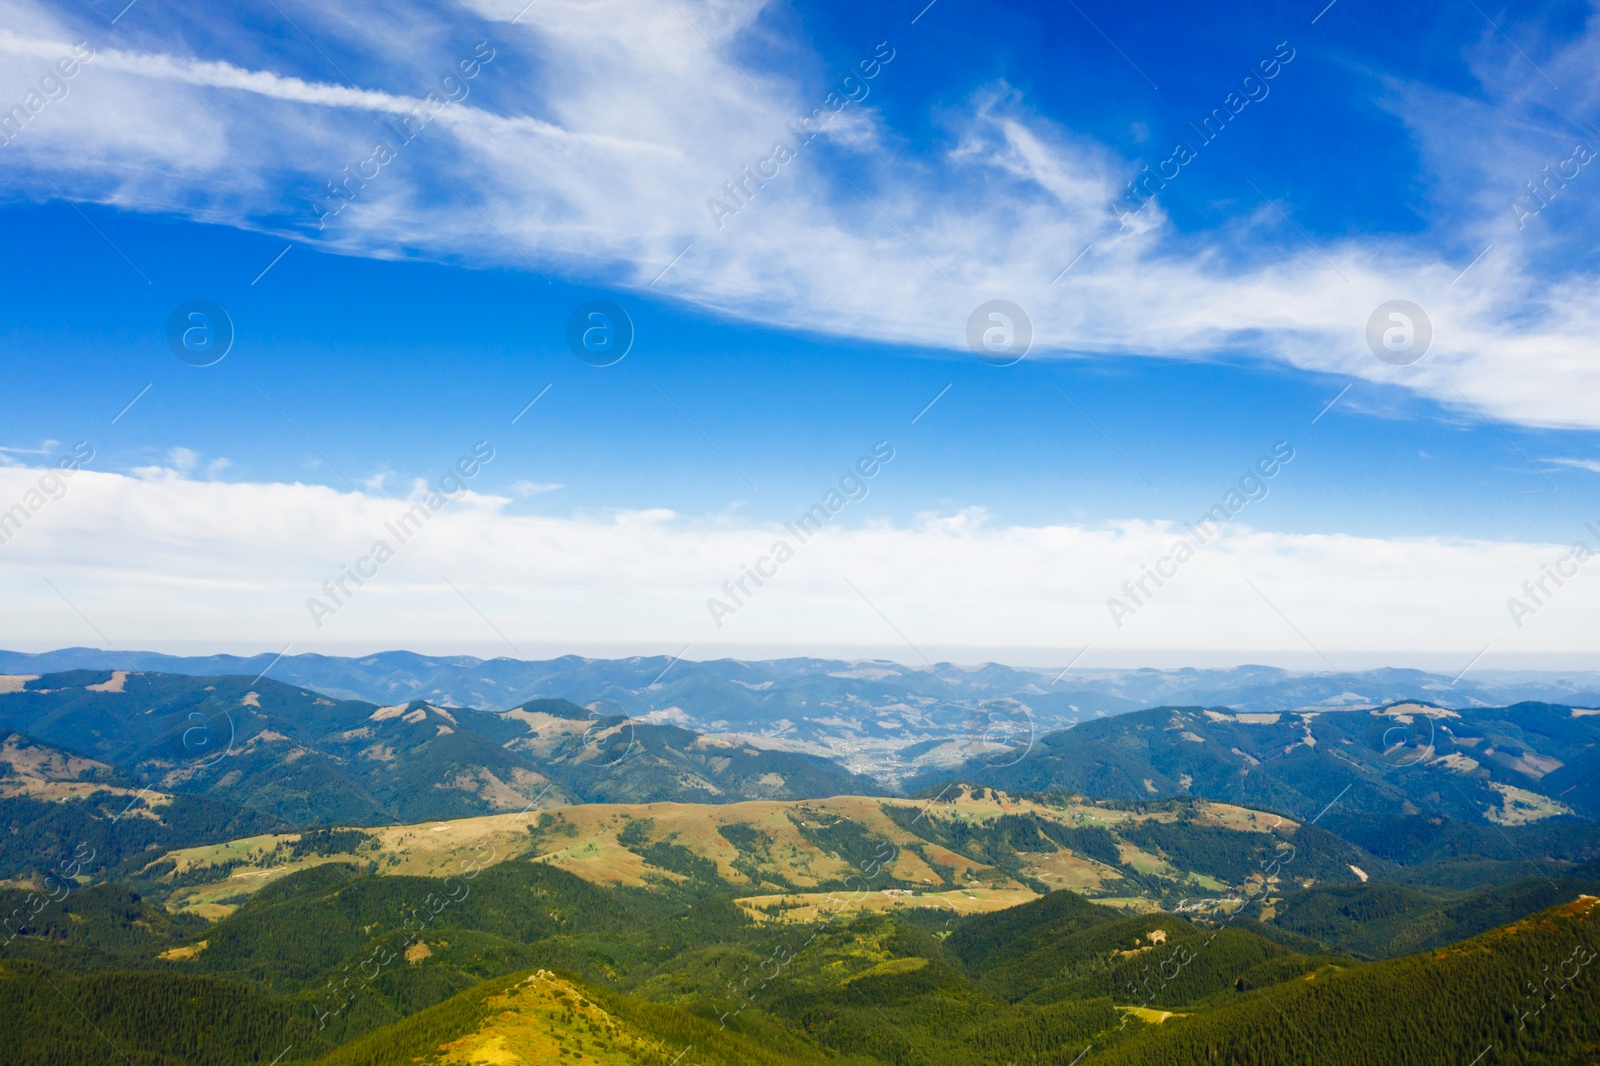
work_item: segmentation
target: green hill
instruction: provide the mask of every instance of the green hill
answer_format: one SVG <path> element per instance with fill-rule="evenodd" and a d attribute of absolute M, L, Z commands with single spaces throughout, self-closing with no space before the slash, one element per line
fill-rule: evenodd
<path fill-rule="evenodd" d="M 1291 892 L 1275 905 L 1271 926 L 1309 937 L 1362 957 L 1387 958 L 1428 950 L 1470 937 L 1584 894 L 1600 894 L 1600 879 L 1594 876 L 1564 877 L 1555 880 L 1535 875 L 1507 884 L 1465 891 L 1380 882 L 1351 885 L 1320 885 Z"/>
<path fill-rule="evenodd" d="M 17 888 L 0 888 L 0 922 L 4 922 L 3 950 L 6 960 L 26 959 L 81 971 L 101 971 L 158 967 L 160 954 L 178 947 L 185 940 L 203 934 L 209 924 L 193 915 L 172 914 L 123 885 L 108 884 L 86 887 L 60 897 Z M 47 905 L 37 905 L 41 897 Z"/>
<path fill-rule="evenodd" d="M 115 880 L 149 861 L 150 853 L 268 832 L 282 822 L 269 814 L 202 796 L 166 794 L 139 788 L 136 782 L 114 766 L 16 732 L 0 735 L 0 824 L 9 830 L 0 834 L 0 878 L 60 876 L 65 873 Z"/>
<path fill-rule="evenodd" d="M 1573 1064 L 1594 1062 L 1600 1053 L 1600 983 L 1588 962 L 1597 954 L 1596 898 L 1586 897 L 1437 951 L 1313 975 L 1265 988 L 1253 987 L 1234 1002 L 1147 1030 L 1119 1047 L 1108 1048 L 1102 1061 L 1114 1064 L 1207 1064 L 1223 1061 L 1251 1066 L 1297 1062 L 1331 1062 L 1379 1066 L 1490 1061 L 1498 1063 Z"/>
<path fill-rule="evenodd" d="M 317 1029 L 313 1013 L 307 1007 L 266 996 L 246 982 L 205 978 L 169 973 L 66 973 L 26 961 L 0 961 L 0 1061 L 38 1066 L 83 1066 L 116 1062 L 142 1066 L 232 1066 L 245 1063 L 269 1063 L 288 1048 L 303 1062 L 331 1049 L 333 1043 Z"/>
<path fill-rule="evenodd" d="M 843 1066 L 871 1066 L 870 1061 L 831 1055 L 807 1040 L 771 1025 L 751 1034 L 731 1032 L 710 1020 L 676 1008 L 609 991 L 541 969 L 486 982 L 402 1022 L 355 1041 L 319 1061 L 330 1066 L 410 1066 L 415 1063 L 536 1063 L 569 1061 L 597 1066 L 671 1066 L 692 1050 L 692 1062 L 712 1066 L 809 1066 L 826 1062 Z"/>

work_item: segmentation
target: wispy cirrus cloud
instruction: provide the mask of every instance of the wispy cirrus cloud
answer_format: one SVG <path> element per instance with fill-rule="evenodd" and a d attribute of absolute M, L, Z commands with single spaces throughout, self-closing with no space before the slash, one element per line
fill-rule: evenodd
<path fill-rule="evenodd" d="M 1556 133 L 1534 69 L 1479 62 L 1480 94 L 1391 83 L 1424 149 L 1424 164 L 1454 191 L 1439 220 L 1482 236 L 1491 247 L 1464 272 L 1470 253 L 1441 255 L 1438 235 L 1356 234 L 1307 247 L 1292 226 L 1293 205 L 1255 204 L 1212 233 L 1178 235 L 1157 204 L 1123 227 L 1106 212 L 1132 164 L 1083 132 L 1065 128 L 1008 85 L 989 85 L 949 112 L 950 147 L 920 154 L 882 133 L 883 119 L 870 94 L 763 186 L 747 185 L 749 206 L 727 219 L 706 208 L 728 180 L 792 134 L 785 123 L 816 108 L 806 68 L 745 71 L 729 58 L 760 31 L 762 0 L 661 4 L 548 0 L 524 11 L 520 0 L 481 0 L 461 6 L 405 4 L 374 23 L 294 10 L 358 77 L 389 49 L 386 80 L 412 80 L 408 89 L 343 84 L 296 40 L 297 59 L 267 51 L 242 25 L 210 35 L 216 49 L 239 48 L 242 58 L 106 47 L 73 87 L 77 100 L 34 124 L 12 152 L 72 194 L 138 210 L 172 212 L 275 232 L 353 255 L 415 255 L 526 268 L 662 294 L 728 315 L 787 328 L 961 351 L 969 313 L 997 296 L 1022 304 L 1034 321 L 1036 356 L 1249 357 L 1401 387 L 1466 412 L 1529 425 L 1596 427 L 1600 371 L 1591 342 L 1600 320 L 1600 275 L 1543 261 L 1549 243 L 1512 232 L 1505 202 L 1523 168 L 1536 177 Z M 382 116 L 409 109 L 482 35 L 498 52 L 493 65 L 323 230 L 310 205 L 384 134 Z M 1433 322 L 1433 346 L 1422 362 L 1398 368 L 1373 358 L 1365 333 L 1375 307 L 1398 297 L 1421 304 Z M 13 0 L 5 9 L 15 32 L 0 39 L 6 73 L 28 70 L 82 28 L 57 11 Z M 1548 65 L 1583 91 L 1562 106 L 1580 114 L 1592 93 L 1582 70 L 1596 50 L 1594 30 L 1556 47 Z M 1493 164 L 1464 164 L 1448 136 L 1469 113 L 1499 151 Z M 881 69 L 874 92 L 892 92 L 893 62 Z"/>
<path fill-rule="evenodd" d="M 1573 458 L 1558 458 L 1546 458 L 1544 461 L 1558 467 L 1583 470 L 1600 474 L 1600 460 Z"/>

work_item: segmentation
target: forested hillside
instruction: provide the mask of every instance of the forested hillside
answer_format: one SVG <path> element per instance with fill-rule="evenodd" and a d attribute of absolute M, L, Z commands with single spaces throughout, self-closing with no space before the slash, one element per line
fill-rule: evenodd
<path fill-rule="evenodd" d="M 63 751 L 77 779 L 207 798 L 264 812 L 282 825 L 389 824 L 594 800 L 720 802 L 759 797 L 784 798 L 875 792 L 877 785 L 819 757 L 712 740 L 681 728 L 595 714 L 560 699 L 539 699 L 502 713 L 442 708 L 419 701 L 382 707 L 355 700 L 336 700 L 266 679 L 82 671 L 11 680 L 0 688 L 0 727 Z M 66 799 L 67 790 L 27 792 L 37 798 Z"/>
<path fill-rule="evenodd" d="M 1449 709 L 1413 701 L 1377 708 L 1246 714 L 1225 708 L 1158 708 L 1090 722 L 1040 738 L 1024 756 L 999 765 L 982 759 L 952 773 L 966 780 L 1012 790 L 1060 790 L 1133 800 L 1191 796 L 1271 810 L 1316 823 L 1390 861 L 1411 864 L 1466 856 L 1514 861 L 1507 837 L 1540 839 L 1538 850 L 1575 862 L 1600 857 L 1600 835 L 1589 818 L 1600 812 L 1600 774 L 1591 772 L 1600 753 L 1600 715 L 1582 708 L 1529 703 L 1502 708 Z M 941 775 L 921 783 L 936 788 Z"/>

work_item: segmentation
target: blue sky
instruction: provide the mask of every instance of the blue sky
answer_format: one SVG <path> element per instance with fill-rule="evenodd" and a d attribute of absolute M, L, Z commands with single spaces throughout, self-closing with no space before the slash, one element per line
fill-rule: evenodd
<path fill-rule="evenodd" d="M 1595 230 L 1600 179 L 1578 148 L 1600 149 L 1592 7 L 1394 9 L 1369 2 L 1121 9 L 1110 5 L 798 5 L 745 2 L 404 4 L 369 14 L 248 3 L 226 13 L 148 1 L 72 10 L 0 3 L 0 101 L 22 101 L 77 40 L 95 51 L 8 143 L 0 209 L 8 246 L 0 294 L 6 507 L 45 458 L 92 441 L 91 478 L 0 550 L 0 581 L 50 619 L 43 630 L 0 630 L 3 643 L 185 644 L 458 647 L 505 653 L 499 634 L 461 635 L 491 598 L 501 630 L 530 647 L 718 648 L 1023 649 L 1035 658 L 1091 645 L 1325 656 L 1326 649 L 1578 655 L 1597 597 L 1577 579 L 1531 627 L 1507 625 L 1505 600 L 1596 520 Z M 326 626 L 306 627 L 304 601 L 368 540 L 366 515 L 405 501 L 481 439 L 496 453 L 436 535 Z M 708 624 L 703 603 L 778 526 L 803 512 L 879 439 L 896 449 L 866 498 L 834 516 L 829 565 L 753 599 L 734 634 Z M 1205 512 L 1279 440 L 1296 456 L 1230 527 L 1227 558 L 1127 626 L 1108 626 L 1106 602 L 1171 529 Z M 320 229 L 311 202 L 432 90 L 455 96 Z M 974 307 L 996 297 L 1024 307 L 1036 336 L 1026 359 L 1002 368 L 976 359 L 963 332 Z M 164 335 L 173 308 L 196 297 L 224 307 L 237 340 L 214 367 L 178 361 Z M 567 349 L 567 317 L 593 298 L 623 306 L 637 337 L 620 364 L 592 367 Z M 1422 305 L 1436 336 L 1420 362 L 1392 367 L 1366 348 L 1367 315 L 1392 298 Z M 1142 211 L 1120 221 L 1107 205 L 1182 142 L 1193 153 Z M 722 191 L 782 140 L 794 153 L 744 205 Z M 833 93 L 859 94 L 808 144 L 787 125 Z M 896 606 L 928 628 L 921 637 L 876 630 Z M 535 565 L 506 545 L 564 544 L 563 559 Z M 1282 575 L 1274 596 L 1232 598 L 1250 575 Z M 1194 127 L 1219 107 L 1231 117 L 1209 143 Z M 453 567 L 481 593 L 440 591 Z M 858 600 L 821 572 L 857 574 Z M 278 511 L 246 520 L 265 493 Z"/>
<path fill-rule="evenodd" d="M 758 519 L 788 519 L 861 448 L 885 438 L 904 450 L 904 462 L 879 486 L 873 512 L 902 521 L 927 508 L 985 506 L 999 517 L 1024 523 L 1197 513 L 1268 443 L 1291 439 L 1308 460 L 1275 501 L 1270 527 L 1288 530 L 1560 538 L 1564 526 L 1586 521 L 1588 471 L 1552 468 L 1539 458 L 1594 454 L 1592 433 L 1503 426 L 1513 444 L 1483 420 L 1362 381 L 1312 426 L 1312 420 L 1351 380 L 1342 376 L 1293 374 L 1243 358 L 1192 364 L 1150 359 L 1029 361 L 1003 368 L 923 346 L 883 346 L 748 325 L 632 293 L 541 281 L 512 271 L 377 261 L 294 249 L 253 288 L 245 278 L 284 248 L 255 234 L 99 213 L 94 221 L 147 272 L 177 281 L 147 287 L 69 207 L 12 207 L 14 237 L 34 269 L 11 278 L 9 343 L 28 357 L 7 364 L 7 391 L 38 398 L 13 415 L 13 443 L 91 438 L 113 470 L 163 463 L 176 446 L 231 463 L 226 476 L 346 484 L 320 454 L 357 483 L 387 472 L 392 483 L 429 475 L 466 442 L 489 438 L 505 453 L 485 483 L 513 493 L 516 481 L 563 485 L 527 504 L 546 511 L 663 506 L 699 514 L 734 507 Z M 222 363 L 201 369 L 174 360 L 162 336 L 169 308 L 199 293 L 220 299 L 236 323 L 237 342 Z M 622 300 L 636 321 L 636 347 L 619 365 L 597 369 L 575 359 L 564 343 L 565 313 L 597 294 Z M 154 387 L 112 427 L 109 421 L 148 384 Z M 514 427 L 511 420 L 548 385 L 551 389 Z M 239 271 L 230 285 L 213 280 L 220 269 Z M 64 369 L 75 385 L 59 392 Z"/>

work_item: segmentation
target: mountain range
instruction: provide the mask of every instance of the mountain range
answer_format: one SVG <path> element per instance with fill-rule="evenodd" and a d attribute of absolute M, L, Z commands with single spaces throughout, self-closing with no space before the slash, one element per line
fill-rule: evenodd
<path fill-rule="evenodd" d="M 283 827 L 389 824 L 594 801 L 661 800 L 704 802 L 874 793 L 880 786 L 818 755 L 767 750 L 697 734 L 679 727 L 596 714 L 565 701 L 536 699 L 501 713 L 443 708 L 421 701 L 383 706 L 329 697 L 265 678 L 130 674 L 125 671 L 73 671 L 36 677 L 10 675 L 0 679 L 0 730 L 11 734 L 0 749 L 0 803 L 15 829 L 0 842 L 0 874 L 15 874 L 40 855 L 54 853 L 37 838 L 44 828 L 66 849 L 89 836 L 103 842 L 102 857 L 158 843 L 200 843 Z"/>
<path fill-rule="evenodd" d="M 1600 706 L 1600 673 L 1484 672 L 1458 678 L 1412 670 L 1385 669 L 1355 673 L 1297 673 L 1260 665 L 1217 669 L 1136 670 L 1022 669 L 999 664 L 908 666 L 885 660 L 848 661 L 801 658 L 749 662 L 725 659 L 701 662 L 664 656 L 608 660 L 568 656 L 540 661 L 462 656 L 431 657 L 401 650 L 346 658 L 311 654 L 191 657 L 73 648 L 38 654 L 0 652 L 0 674 L 29 675 L 80 669 L 271 678 L 337 699 L 392 705 L 423 701 L 445 709 L 507 710 L 534 698 L 561 698 L 604 714 L 745 738 L 757 746 L 826 756 L 887 783 L 1025 746 L 1032 740 L 1085 721 L 1163 705 L 1226 707 L 1249 714 L 1368 707 L 1417 698 L 1451 707 L 1490 707 L 1532 701 L 1589 707 Z"/>
<path fill-rule="evenodd" d="M 1324 826 L 1381 857 L 1405 864 L 1460 855 L 1518 864 L 1512 837 L 1546 839 L 1550 848 L 1583 847 L 1594 838 L 1593 820 L 1600 810 L 1600 714 L 1583 708 L 1538 703 L 1456 710 L 1410 701 L 1378 708 L 1271 713 L 1236 712 L 1226 708 L 1158 708 L 1090 722 L 1040 738 L 1021 759 L 978 760 L 907 783 L 929 789 L 952 777 L 1015 791 L 1061 790 L 1128 800 L 1191 796 L 1267 809 Z"/>

